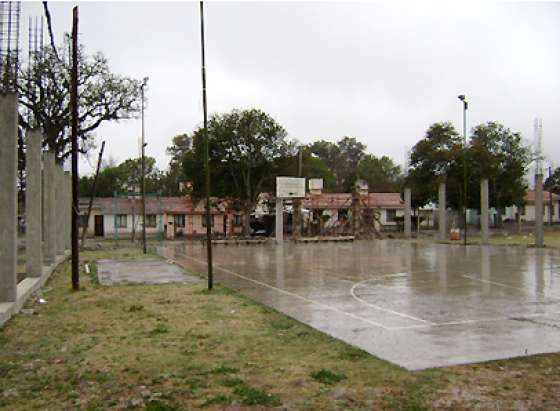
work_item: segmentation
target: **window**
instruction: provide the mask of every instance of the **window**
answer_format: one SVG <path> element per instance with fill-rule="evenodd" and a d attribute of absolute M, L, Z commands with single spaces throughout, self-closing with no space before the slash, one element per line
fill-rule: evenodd
<path fill-rule="evenodd" d="M 120 228 L 126 228 L 127 226 L 127 215 L 125 214 L 117 214 L 115 217 L 115 227 Z"/>
<path fill-rule="evenodd" d="M 233 218 L 233 225 L 237 226 L 241 226 L 242 224 L 242 216 L 240 215 L 234 215 Z"/>
<path fill-rule="evenodd" d="M 185 227 L 185 215 L 183 214 L 176 214 L 178 215 L 174 215 L 174 223 L 176 227 Z"/>
<path fill-rule="evenodd" d="M 154 214 L 150 214 L 146 215 L 146 227 L 155 227 L 157 226 L 156 219 L 156 215 Z"/>
<path fill-rule="evenodd" d="M 79 227 L 87 227 L 88 225 L 88 216 L 86 215 L 81 215 L 83 214 L 79 215 L 78 224 Z"/>
<path fill-rule="evenodd" d="M 207 220 L 206 214 L 205 214 L 201 216 L 202 220 L 202 226 L 205 227 L 206 227 L 206 218 Z M 212 215 L 211 218 L 211 225 L 213 228 L 214 224 L 214 215 Z"/>
<path fill-rule="evenodd" d="M 394 222 L 396 218 L 396 209 L 387 209 L 386 212 L 386 221 L 389 222 Z"/>

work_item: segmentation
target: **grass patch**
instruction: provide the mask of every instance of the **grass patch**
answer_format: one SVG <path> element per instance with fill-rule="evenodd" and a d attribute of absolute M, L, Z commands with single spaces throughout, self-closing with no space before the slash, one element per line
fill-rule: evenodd
<path fill-rule="evenodd" d="M 222 385 L 228 387 L 236 387 L 244 385 L 245 383 L 244 381 L 238 378 L 230 378 L 222 381 Z"/>
<path fill-rule="evenodd" d="M 156 336 L 160 334 L 164 334 L 169 332 L 169 328 L 164 324 L 160 324 L 162 323 L 158 324 L 149 332 L 150 337 L 151 336 Z"/>
<path fill-rule="evenodd" d="M 234 389 L 233 394 L 240 397 L 241 402 L 245 405 L 249 405 L 278 406 L 282 404 L 281 400 L 278 396 L 271 394 L 259 389 L 249 386 L 245 384 L 241 384 Z"/>
<path fill-rule="evenodd" d="M 224 366 L 219 366 L 215 368 L 214 368 L 209 372 L 212 374 L 227 374 L 238 373 L 239 371 L 239 369 L 234 367 Z"/>
<path fill-rule="evenodd" d="M 342 360 L 353 361 L 357 361 L 366 359 L 372 356 L 367 352 L 358 348 L 349 345 L 345 345 L 338 353 L 338 358 Z"/>
<path fill-rule="evenodd" d="M 452 409 L 504 409 L 560 409 L 560 355 L 552 354 L 435 370 L 409 372 L 332 338 L 226 288 L 218 287 L 208 293 L 205 284 L 124 285 L 116 287 L 96 285 L 96 261 L 100 259 L 146 258 L 138 248 L 118 249 L 108 245 L 100 250 L 84 250 L 81 260 L 90 262 L 91 274 L 81 276 L 82 292 L 71 292 L 70 263 L 61 264 L 44 290 L 48 304 L 32 305 L 35 315 L 16 315 L 0 331 L 0 408 L 10 410 L 75 409 L 133 409 L 131 400 L 151 411 L 201 409 L 216 411 L 236 402 L 245 407 L 271 407 L 284 404 L 290 409 L 307 410 L 376 409 L 399 410 Z"/>
<path fill-rule="evenodd" d="M 218 395 L 213 395 L 206 398 L 204 402 L 202 403 L 202 407 L 207 407 L 211 405 L 222 404 L 228 404 L 232 402 L 233 398 L 230 396 L 223 394 L 216 394 Z"/>
<path fill-rule="evenodd" d="M 346 375 L 339 373 L 334 372 L 326 369 L 321 369 L 321 370 L 313 372 L 310 375 L 314 380 L 323 384 L 334 385 L 339 382 L 346 379 Z"/>
<path fill-rule="evenodd" d="M 288 330 L 294 327 L 295 323 L 294 321 L 290 319 L 285 317 L 281 317 L 273 320 L 269 323 L 272 329 L 284 331 L 282 330 Z"/>
<path fill-rule="evenodd" d="M 153 400 L 155 401 L 151 401 L 145 406 L 145 411 L 186 411 L 186 409 L 178 405 L 172 404 L 168 404 L 158 400 Z"/>

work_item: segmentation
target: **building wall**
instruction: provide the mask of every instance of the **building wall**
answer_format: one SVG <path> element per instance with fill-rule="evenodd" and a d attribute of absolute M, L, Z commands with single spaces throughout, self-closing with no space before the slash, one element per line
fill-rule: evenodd
<path fill-rule="evenodd" d="M 520 218 L 524 221 L 535 221 L 535 217 L 536 215 L 535 211 L 535 206 L 531 204 L 525 206 L 525 213 L 521 214 Z M 559 211 L 559 203 L 555 201 L 554 208 L 552 218 L 553 222 L 560 222 Z M 549 217 L 550 207 L 545 203 L 544 212 L 544 221 L 545 223 L 549 221 Z M 517 212 L 517 207 L 513 206 L 512 208 L 514 219 Z"/>
<path fill-rule="evenodd" d="M 88 221 L 88 227 L 86 231 L 86 236 L 93 237 L 95 233 L 95 215 L 103 215 L 104 237 L 113 237 L 115 234 L 120 235 L 125 235 L 130 236 L 133 231 L 133 215 L 126 215 L 127 222 L 126 227 L 121 227 L 115 228 L 115 216 L 112 214 L 101 214 L 100 211 L 93 210 Z M 163 227 L 162 221 L 163 223 L 164 216 L 160 215 L 156 215 L 156 227 L 146 227 L 146 234 L 152 236 L 159 235 Z M 142 215 L 134 215 L 136 233 L 141 233 L 142 227 Z"/>

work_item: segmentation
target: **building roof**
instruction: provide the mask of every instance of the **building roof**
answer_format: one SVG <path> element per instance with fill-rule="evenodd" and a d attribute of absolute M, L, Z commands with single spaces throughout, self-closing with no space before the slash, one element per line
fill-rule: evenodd
<path fill-rule="evenodd" d="M 182 197 L 146 197 L 146 214 L 205 214 L 205 200 L 195 200 L 189 196 Z M 140 196 L 136 198 L 130 197 L 95 197 L 93 204 L 93 209 L 103 214 L 140 214 L 142 205 Z M 226 210 L 231 209 L 232 201 L 227 199 L 210 198 L 213 205 L 212 212 L 216 214 L 224 213 Z M 79 199 L 79 206 L 82 210 L 87 209 L 89 202 L 89 198 L 83 197 Z"/>
<path fill-rule="evenodd" d="M 320 209 L 333 209 L 350 208 L 352 205 L 352 193 L 324 193 L 314 195 L 308 194 L 303 201 L 303 206 L 307 208 Z M 404 208 L 404 204 L 401 199 L 400 193 L 368 193 L 367 195 L 363 195 L 360 197 L 361 207 L 372 208 L 384 208 L 397 209 Z"/>
<path fill-rule="evenodd" d="M 535 202 L 535 191 L 533 190 L 528 190 L 525 196 L 525 203 L 528 204 L 534 204 Z M 551 193 L 549 191 L 545 191 L 543 190 L 544 203 L 546 204 L 550 204 L 550 195 Z M 552 193 L 552 198 L 553 203 L 560 201 L 560 196 L 554 193 Z"/>

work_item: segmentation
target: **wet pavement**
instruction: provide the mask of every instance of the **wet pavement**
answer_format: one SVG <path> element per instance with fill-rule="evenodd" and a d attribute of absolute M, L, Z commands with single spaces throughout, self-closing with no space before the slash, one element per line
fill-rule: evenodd
<path fill-rule="evenodd" d="M 185 274 L 184 270 L 178 266 L 167 262 L 158 258 L 153 259 L 137 260 L 97 260 L 97 272 L 99 283 L 106 285 L 131 283 L 154 284 L 177 283 L 190 283 L 200 281 L 200 278 Z"/>
<path fill-rule="evenodd" d="M 350 243 L 296 244 L 247 246 L 214 246 L 214 264 L 216 280 L 319 330 L 363 349 L 381 358 L 412 370 L 560 351 L 560 251 L 512 247 L 468 246 L 408 242 L 400 240 L 376 240 Z M 205 249 L 198 244 L 174 244 L 158 249 L 161 254 L 176 261 L 194 272 L 206 274 Z"/>

